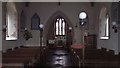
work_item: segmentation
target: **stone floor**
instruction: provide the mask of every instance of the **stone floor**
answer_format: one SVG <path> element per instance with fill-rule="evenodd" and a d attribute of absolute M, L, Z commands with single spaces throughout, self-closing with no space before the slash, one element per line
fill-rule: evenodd
<path fill-rule="evenodd" d="M 66 50 L 62 49 L 53 49 L 55 50 L 50 50 L 47 57 L 46 65 L 45 66 L 52 68 L 70 68 L 72 65 L 70 60 L 70 56 L 68 52 Z"/>

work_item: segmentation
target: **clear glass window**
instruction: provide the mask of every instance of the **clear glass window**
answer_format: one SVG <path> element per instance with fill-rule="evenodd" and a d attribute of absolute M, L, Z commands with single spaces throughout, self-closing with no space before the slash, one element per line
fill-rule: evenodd
<path fill-rule="evenodd" d="M 63 18 L 59 18 L 56 20 L 55 27 L 55 31 L 56 29 L 55 34 L 58 35 L 65 35 L 65 22 Z"/>
<path fill-rule="evenodd" d="M 17 32 L 18 27 L 18 25 L 17 27 L 18 21 L 17 16 L 18 18 L 17 13 L 17 11 L 14 3 L 10 2 L 8 2 L 6 6 L 7 7 L 6 20 L 7 29 L 6 32 L 6 40 L 17 40 L 18 36 L 18 30 Z"/>
<path fill-rule="evenodd" d="M 101 9 L 100 18 L 100 19 L 99 31 L 101 31 L 99 33 L 100 39 L 109 39 L 109 17 L 107 13 L 107 9 L 105 8 L 103 8 Z"/>

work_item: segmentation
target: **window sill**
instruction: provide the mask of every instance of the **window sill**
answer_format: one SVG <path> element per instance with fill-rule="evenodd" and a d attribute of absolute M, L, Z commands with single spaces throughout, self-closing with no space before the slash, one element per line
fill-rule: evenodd
<path fill-rule="evenodd" d="M 17 38 L 15 37 L 6 37 L 6 40 L 9 41 L 13 40 L 17 40 Z"/>
<path fill-rule="evenodd" d="M 107 36 L 103 37 L 100 37 L 100 39 L 105 39 L 106 40 L 110 38 Z"/>

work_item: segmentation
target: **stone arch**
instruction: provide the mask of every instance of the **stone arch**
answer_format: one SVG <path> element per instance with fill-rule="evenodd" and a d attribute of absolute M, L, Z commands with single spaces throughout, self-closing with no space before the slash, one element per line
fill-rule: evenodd
<path fill-rule="evenodd" d="M 53 16 L 50 16 L 48 20 L 44 26 L 44 30 L 43 34 L 44 32 L 43 38 L 44 36 L 44 41 L 47 41 L 47 38 L 49 30 L 51 28 L 51 24 L 52 26 L 54 22 L 55 24 L 55 20 L 60 17 L 64 18 L 66 22 L 67 25 L 73 28 L 71 32 L 72 36 L 73 39 L 74 33 L 74 28 L 72 27 L 74 27 L 72 23 L 68 17 L 61 11 L 56 11 L 56 12 L 51 15 Z M 48 23 L 49 23 L 49 24 L 48 25 Z M 72 41 L 71 40 L 71 42 L 72 42 Z"/>

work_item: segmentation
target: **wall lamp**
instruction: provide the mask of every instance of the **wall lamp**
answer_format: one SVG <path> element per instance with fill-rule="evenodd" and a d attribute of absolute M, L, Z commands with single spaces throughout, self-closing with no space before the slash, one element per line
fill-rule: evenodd
<path fill-rule="evenodd" d="M 2 31 L 5 32 L 6 32 L 7 28 L 6 24 L 5 26 L 4 24 L 3 27 Z"/>
<path fill-rule="evenodd" d="M 72 31 L 72 27 L 70 27 L 68 28 L 70 32 Z"/>
<path fill-rule="evenodd" d="M 84 61 L 85 54 L 85 50 L 84 46 L 85 48 L 84 41 L 84 31 L 85 33 L 84 28 L 85 24 L 86 26 L 87 21 L 86 20 L 87 16 L 86 12 L 82 11 L 81 13 L 80 11 L 79 17 L 80 23 L 79 21 L 80 25 L 81 27 L 82 25 L 82 33 L 81 31 L 82 35 L 81 33 L 82 41 L 82 47 L 83 45 L 82 52 L 82 57 L 83 63 Z M 83 64 L 84 67 L 84 63 Z"/>
<path fill-rule="evenodd" d="M 40 27 L 40 31 L 43 31 L 43 24 L 40 24 L 39 27 Z"/>
<path fill-rule="evenodd" d="M 112 27 L 115 33 L 117 33 L 118 29 L 118 26 L 116 22 L 114 20 L 112 23 Z"/>

